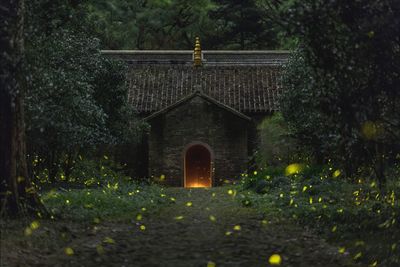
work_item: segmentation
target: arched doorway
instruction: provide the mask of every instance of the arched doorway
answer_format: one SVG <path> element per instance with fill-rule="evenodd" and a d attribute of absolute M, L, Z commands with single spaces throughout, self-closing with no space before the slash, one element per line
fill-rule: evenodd
<path fill-rule="evenodd" d="M 211 153 L 209 149 L 205 145 L 201 144 L 193 144 L 187 149 L 184 155 L 184 187 L 212 187 L 211 166 Z"/>

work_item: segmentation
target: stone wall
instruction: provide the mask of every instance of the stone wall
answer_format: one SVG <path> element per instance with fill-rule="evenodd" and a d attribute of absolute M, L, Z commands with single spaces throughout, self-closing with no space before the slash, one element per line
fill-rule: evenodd
<path fill-rule="evenodd" d="M 149 138 L 149 176 L 158 177 L 165 175 L 167 184 L 174 186 L 183 186 L 184 172 L 184 151 L 192 142 L 201 142 L 207 144 L 211 149 L 214 169 L 213 176 L 213 186 L 219 185 L 226 179 L 234 179 L 247 169 L 248 153 L 248 140 L 247 131 L 250 122 L 223 108 L 199 96 L 196 96 L 185 102 L 180 104 L 173 109 L 159 115 L 149 120 L 151 127 Z"/>

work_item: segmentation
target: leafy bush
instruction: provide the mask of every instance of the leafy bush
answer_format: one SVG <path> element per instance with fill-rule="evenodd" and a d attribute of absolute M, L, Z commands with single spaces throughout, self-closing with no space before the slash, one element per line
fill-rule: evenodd
<path fill-rule="evenodd" d="M 251 190 L 257 193 L 243 194 L 244 198 L 240 201 L 246 205 L 251 205 L 268 214 L 274 213 L 296 221 L 301 225 L 310 227 L 353 254 L 356 259 L 368 264 L 378 261 L 383 266 L 397 266 L 400 261 L 400 252 L 398 247 L 400 238 L 400 229 L 398 221 L 398 214 L 400 214 L 400 203 L 398 199 L 398 192 L 400 192 L 400 185 L 397 177 L 392 177 L 394 181 L 389 184 L 386 195 L 382 195 L 375 182 L 362 179 L 358 179 L 358 183 L 351 183 L 340 177 L 340 172 L 329 166 L 304 166 L 301 170 L 290 175 L 283 175 L 288 171 L 282 168 L 278 171 L 265 169 L 243 178 L 242 185 L 243 190 Z M 355 256 L 361 252 L 362 256 Z"/>
<path fill-rule="evenodd" d="M 297 146 L 294 139 L 290 137 L 290 133 L 284 120 L 281 113 L 276 113 L 271 117 L 269 117 L 263 120 L 259 126 L 260 138 L 260 147 L 258 152 L 259 158 L 258 158 L 260 166 L 268 165 L 273 164 L 273 165 L 285 163 L 289 163 L 297 153 Z"/>
<path fill-rule="evenodd" d="M 94 38 L 89 38 L 86 33 L 78 33 L 68 30 L 58 30 L 50 36 L 36 36 L 33 40 L 28 55 L 30 66 L 30 86 L 26 97 L 27 109 L 27 133 L 29 154 L 33 157 L 37 156 L 42 159 L 41 164 L 33 166 L 40 171 L 46 168 L 50 179 L 55 179 L 58 172 L 63 171 L 68 176 L 73 164 L 79 154 L 87 156 L 101 146 L 109 146 L 118 144 L 135 143 L 139 140 L 140 135 L 146 124 L 138 120 L 134 111 L 127 101 L 127 87 L 125 83 L 126 66 L 124 62 L 104 57 L 100 51 L 99 41 Z"/>
<path fill-rule="evenodd" d="M 266 166 L 268 167 L 261 168 L 260 170 L 256 171 L 252 174 L 247 175 L 243 176 L 246 177 L 240 181 L 245 189 L 254 189 L 260 181 L 267 181 L 272 177 L 278 176 L 283 174 L 284 172 L 284 167 Z"/>
<path fill-rule="evenodd" d="M 283 81 L 285 89 L 280 100 L 281 111 L 300 145 L 313 153 L 321 163 L 331 159 L 343 168 L 348 176 L 357 177 L 359 168 L 368 166 L 382 186 L 385 182 L 385 168 L 399 152 L 400 93 L 398 86 L 400 79 L 400 56 L 397 37 L 400 33 L 400 13 L 399 2 L 395 0 L 381 1 L 370 0 L 356 1 L 292 0 L 294 1 L 276 1 L 268 7 L 274 8 L 280 19 L 284 18 L 286 35 L 298 37 L 300 47 L 297 52 L 293 53 L 286 67 Z"/>
<path fill-rule="evenodd" d="M 41 198 L 44 202 L 49 211 L 56 215 L 67 219 L 78 220 L 86 220 L 91 221 L 101 219 L 118 219 L 131 218 L 138 213 L 142 213 L 159 208 L 160 204 L 165 204 L 169 202 L 162 193 L 162 188 L 154 185 L 150 186 L 142 185 L 132 182 L 117 183 L 117 182 L 113 184 L 109 183 L 103 187 L 88 189 L 51 190 L 42 194 Z"/>
<path fill-rule="evenodd" d="M 45 188 L 52 187 L 81 188 L 94 188 L 108 185 L 109 184 L 124 183 L 134 180 L 123 172 L 124 167 L 106 156 L 103 156 L 103 158 L 94 160 L 78 156 L 77 160 L 73 162 L 70 174 L 67 175 L 61 168 L 58 172 L 55 180 L 50 180 L 49 178 L 47 169 L 35 173 L 35 180 L 38 186 L 44 186 Z"/>

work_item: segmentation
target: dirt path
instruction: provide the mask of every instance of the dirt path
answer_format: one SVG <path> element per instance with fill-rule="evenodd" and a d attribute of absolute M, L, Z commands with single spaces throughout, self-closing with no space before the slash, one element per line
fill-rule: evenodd
<path fill-rule="evenodd" d="M 217 266 L 269 266 L 268 261 L 269 256 L 275 253 L 282 256 L 282 266 L 322 266 L 326 267 L 349 266 L 347 257 L 337 253 L 337 248 L 333 247 L 301 228 L 285 221 L 279 221 L 273 218 L 264 217 L 251 208 L 242 207 L 238 201 L 234 199 L 233 194 L 228 194 L 228 188 L 198 189 L 187 190 L 170 188 L 165 191 L 166 197 L 172 197 L 176 199 L 176 203 L 163 208 L 159 213 L 146 216 L 124 223 L 104 223 L 96 226 L 96 229 L 88 225 L 84 230 L 71 225 L 69 246 L 74 249 L 74 255 L 68 256 L 61 252 L 53 253 L 51 248 L 43 249 L 37 249 L 34 258 L 27 259 L 26 265 L 51 266 L 199 266 L 205 267 L 209 262 L 213 262 Z M 145 226 L 144 230 L 139 227 Z"/>

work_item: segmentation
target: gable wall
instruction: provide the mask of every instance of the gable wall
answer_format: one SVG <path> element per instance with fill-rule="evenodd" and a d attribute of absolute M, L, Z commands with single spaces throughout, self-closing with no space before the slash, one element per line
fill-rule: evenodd
<path fill-rule="evenodd" d="M 155 177 L 166 176 L 166 183 L 173 186 L 183 186 L 184 166 L 183 160 L 185 148 L 191 143 L 195 141 L 205 143 L 211 147 L 214 157 L 214 164 L 213 185 L 219 185 L 225 179 L 233 179 L 241 174 L 247 167 L 248 155 L 248 138 L 247 134 L 248 122 L 245 120 L 209 102 L 198 96 L 197 96 L 170 111 L 150 120 L 151 129 L 149 139 L 149 175 Z"/>

